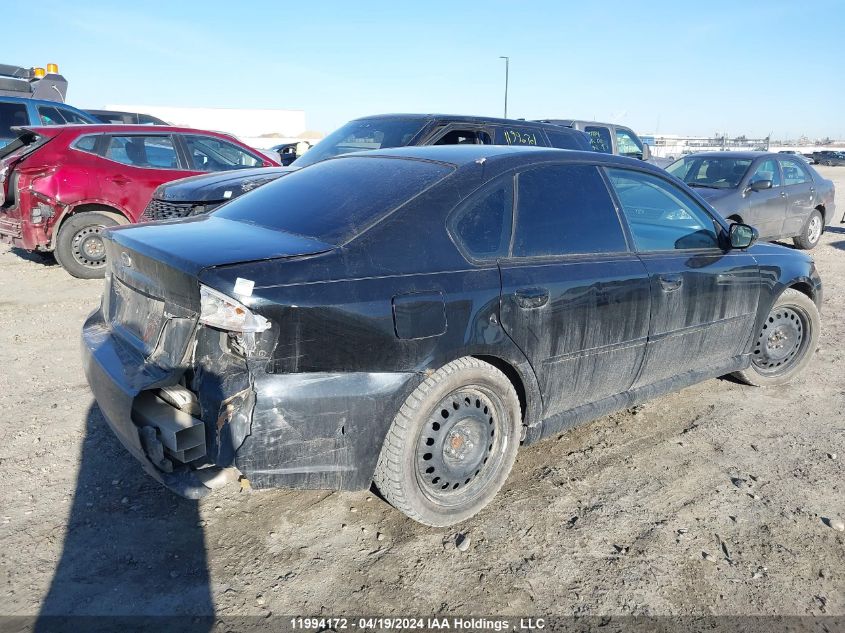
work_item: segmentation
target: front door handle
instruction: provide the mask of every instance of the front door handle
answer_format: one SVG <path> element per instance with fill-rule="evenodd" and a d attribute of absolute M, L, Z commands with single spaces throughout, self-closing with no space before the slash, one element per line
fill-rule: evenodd
<path fill-rule="evenodd" d="M 665 274 L 657 276 L 661 287 L 664 292 L 672 292 L 681 288 L 683 283 L 683 277 L 679 274 Z"/>
<path fill-rule="evenodd" d="M 780 193 L 780 197 L 784 198 L 788 197 L 787 196 L 786 192 L 782 191 Z"/>
<path fill-rule="evenodd" d="M 121 175 L 116 175 L 107 179 L 115 184 L 122 186 L 130 182 L 130 179 L 125 176 Z"/>
<path fill-rule="evenodd" d="M 516 290 L 514 294 L 516 303 L 523 309 L 535 309 L 543 306 L 549 301 L 549 293 L 548 289 L 540 287 L 532 287 L 528 288 L 523 288 Z"/>

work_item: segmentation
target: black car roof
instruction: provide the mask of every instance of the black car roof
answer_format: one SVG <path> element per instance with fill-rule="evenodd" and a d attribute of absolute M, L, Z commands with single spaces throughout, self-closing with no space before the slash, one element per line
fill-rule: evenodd
<path fill-rule="evenodd" d="M 491 117 L 486 117 L 475 115 L 464 115 L 429 113 L 389 113 L 378 115 L 370 115 L 353 119 L 357 121 L 379 119 L 395 119 L 429 121 L 446 122 L 464 122 L 474 124 L 493 124 L 516 125 L 527 125 L 537 127 L 551 126 L 559 129 L 564 126 L 553 123 L 535 120 L 515 119 Z"/>
<path fill-rule="evenodd" d="M 660 169 L 640 160 L 591 151 L 571 150 L 541 147 L 487 145 L 468 144 L 461 145 L 410 146 L 397 148 L 390 148 L 350 153 L 341 155 L 327 160 L 342 160 L 348 158 L 385 157 L 435 161 L 459 167 L 483 160 L 493 163 L 508 159 L 516 164 L 551 161 L 587 161 L 597 164 L 616 165 L 641 168 L 659 173 L 665 173 Z"/>

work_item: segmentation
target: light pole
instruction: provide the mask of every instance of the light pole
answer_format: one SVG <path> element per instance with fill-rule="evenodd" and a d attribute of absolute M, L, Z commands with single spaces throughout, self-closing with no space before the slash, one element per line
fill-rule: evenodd
<path fill-rule="evenodd" d="M 500 56 L 500 59 L 505 59 L 505 85 L 504 108 L 504 118 L 507 118 L 508 87 L 509 75 L 509 56 Z"/>

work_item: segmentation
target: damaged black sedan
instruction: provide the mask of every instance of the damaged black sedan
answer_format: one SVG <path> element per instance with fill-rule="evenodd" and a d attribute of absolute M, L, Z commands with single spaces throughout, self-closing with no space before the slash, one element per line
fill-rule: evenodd
<path fill-rule="evenodd" d="M 253 487 L 364 489 L 374 482 L 387 500 L 415 520 L 440 527 L 465 519 L 483 508 L 503 485 L 520 447 L 607 413 L 728 372 L 754 385 L 777 385 L 794 377 L 810 361 L 818 336 L 821 283 L 809 256 L 771 244 L 754 244 L 756 232 L 745 224 L 729 224 L 683 183 L 643 162 L 588 152 L 485 146 L 456 146 L 381 150 L 329 159 L 272 182 L 207 215 L 183 220 L 115 229 L 105 236 L 109 265 L 102 305 L 83 325 L 83 351 L 87 378 L 108 424 L 153 477 L 184 496 L 201 497 L 229 472 L 247 478 Z"/>

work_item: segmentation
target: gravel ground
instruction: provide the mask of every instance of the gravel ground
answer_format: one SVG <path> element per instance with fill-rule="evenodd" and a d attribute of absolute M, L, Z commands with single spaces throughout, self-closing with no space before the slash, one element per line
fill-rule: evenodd
<path fill-rule="evenodd" d="M 845 519 L 845 389 L 843 363 L 845 336 L 845 227 L 836 219 L 813 254 L 825 284 L 822 337 L 817 355 L 802 379 L 782 389 L 756 389 L 725 379 L 711 380 L 522 450 L 508 482 L 491 505 L 459 528 L 469 539 L 456 548 L 457 529 L 431 529 L 405 519 L 371 492 L 281 491 L 249 493 L 232 484 L 197 503 L 175 497 L 146 476 L 108 430 L 94 405 L 81 368 L 78 337 L 83 318 L 97 305 L 103 282 L 73 280 L 51 261 L 0 247 L 0 459 L 4 482 L 0 490 L 0 614 L 213 614 L 217 616 L 283 614 L 563 614 L 567 615 L 686 614 L 845 615 L 845 533 L 827 526 L 826 519 Z M 839 215 L 845 210 L 845 167 L 819 169 L 837 180 Z"/>

